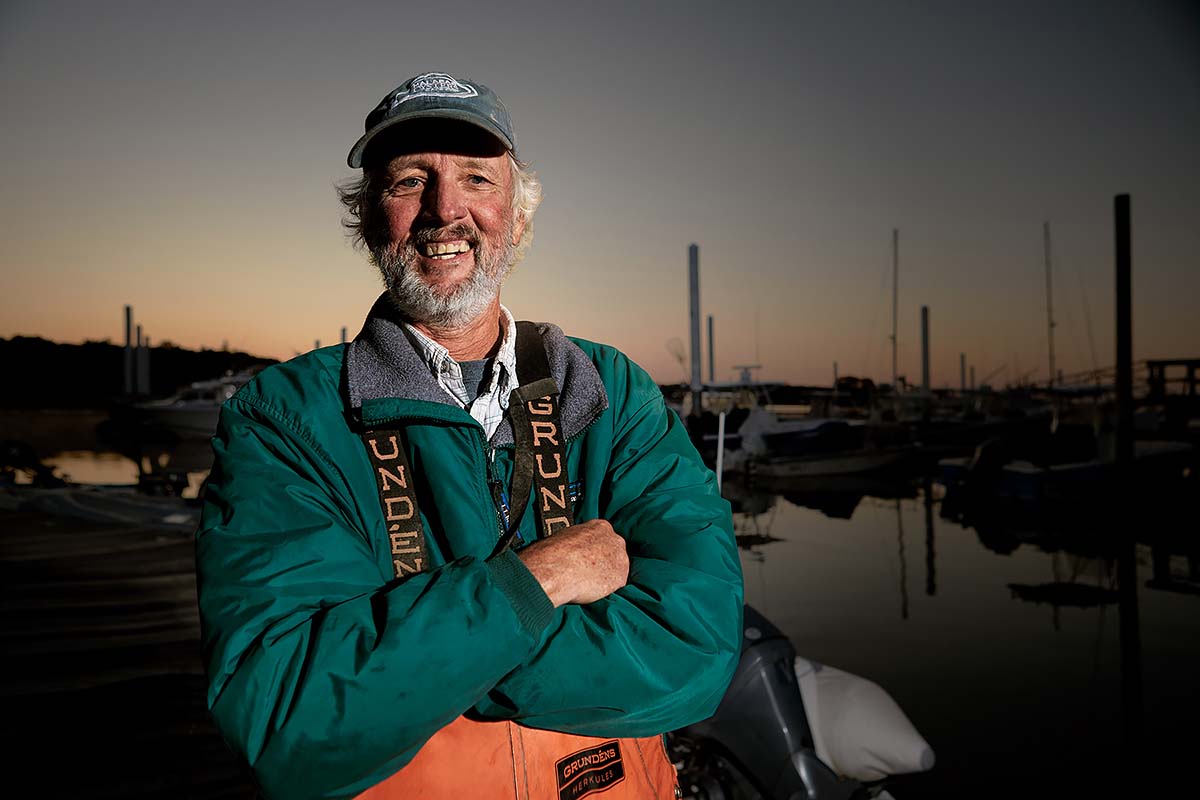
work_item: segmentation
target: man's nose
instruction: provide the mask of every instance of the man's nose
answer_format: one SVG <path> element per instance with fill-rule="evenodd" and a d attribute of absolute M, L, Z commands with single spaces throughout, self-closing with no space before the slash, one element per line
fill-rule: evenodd
<path fill-rule="evenodd" d="M 452 181 L 435 180 L 430 182 L 427 187 L 424 198 L 424 213 L 432 221 L 438 224 L 443 225 L 463 219 L 466 215 L 465 195 L 461 188 L 456 186 Z"/>

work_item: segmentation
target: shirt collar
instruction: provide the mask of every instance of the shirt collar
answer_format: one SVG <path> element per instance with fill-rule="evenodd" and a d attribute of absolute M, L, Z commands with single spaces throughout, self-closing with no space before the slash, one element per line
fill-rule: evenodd
<path fill-rule="evenodd" d="M 519 385 L 517 378 L 515 348 L 516 332 L 515 321 L 509 310 L 501 303 L 500 308 L 503 336 L 485 394 L 490 394 L 499 390 L 501 406 L 507 408 L 510 391 Z M 418 354 L 428 367 L 435 380 L 443 381 L 448 378 L 458 382 L 462 381 L 461 369 L 445 347 L 423 333 L 405 320 L 401 325 Z"/>

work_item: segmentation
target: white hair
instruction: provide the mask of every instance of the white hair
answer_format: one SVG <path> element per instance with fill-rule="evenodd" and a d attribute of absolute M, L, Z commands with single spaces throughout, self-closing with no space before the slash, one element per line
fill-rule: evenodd
<path fill-rule="evenodd" d="M 524 229 L 513 254 L 513 265 L 523 258 L 532 241 L 533 231 L 533 216 L 541 202 L 543 194 L 542 185 L 536 174 L 527 163 L 518 160 L 509 152 L 508 158 L 513 174 L 513 189 L 512 206 L 518 220 L 524 221 Z"/>

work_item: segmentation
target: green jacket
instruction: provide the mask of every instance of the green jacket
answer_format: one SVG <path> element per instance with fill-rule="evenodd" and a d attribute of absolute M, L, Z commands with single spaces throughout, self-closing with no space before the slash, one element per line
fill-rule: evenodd
<path fill-rule="evenodd" d="M 512 550 L 492 556 L 498 537 L 497 514 L 486 484 L 489 466 L 507 483 L 511 474 L 512 432 L 507 420 L 488 446 L 478 423 L 448 400 L 382 303 L 352 345 L 323 348 L 265 370 L 224 405 L 214 443 L 215 458 L 197 539 L 198 590 L 211 709 L 223 735 L 251 766 L 266 796 L 347 798 L 403 768 L 432 734 L 463 713 L 573 733 L 614 737 L 655 735 L 710 716 L 732 677 L 740 641 L 742 584 L 729 507 L 649 375 L 611 347 L 565 337 L 555 326 L 541 326 L 560 398 L 570 480 L 582 482 L 575 519 L 605 519 L 628 540 L 629 584 L 600 602 L 555 608 Z M 417 576 L 395 579 L 375 478 L 360 436 L 363 422 L 405 426 L 432 567 Z M 526 542 L 535 539 L 532 505 L 521 523 Z"/>

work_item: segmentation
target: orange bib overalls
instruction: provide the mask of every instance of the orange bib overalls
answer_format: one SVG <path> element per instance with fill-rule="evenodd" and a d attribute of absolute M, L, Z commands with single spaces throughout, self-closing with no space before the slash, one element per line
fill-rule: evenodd
<path fill-rule="evenodd" d="M 523 727 L 511 722 L 479 722 L 460 717 L 429 739 L 410 763 L 396 774 L 357 797 L 361 800 L 573 800 L 592 796 L 597 800 L 673 800 L 676 796 L 676 771 L 666 755 L 662 737 L 611 739 L 587 737 Z"/>

